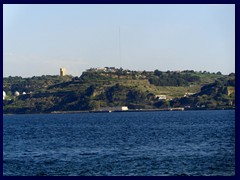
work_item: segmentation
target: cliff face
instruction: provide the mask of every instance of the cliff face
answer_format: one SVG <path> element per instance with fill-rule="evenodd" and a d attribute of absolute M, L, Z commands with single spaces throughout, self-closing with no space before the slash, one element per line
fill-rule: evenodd
<path fill-rule="evenodd" d="M 3 109 L 4 113 L 47 113 L 55 111 L 97 110 L 108 107 L 128 106 L 129 109 L 145 109 L 173 107 L 182 107 L 197 108 L 199 107 L 214 108 L 222 107 L 227 108 L 235 106 L 235 75 L 228 76 L 219 74 L 203 73 L 191 71 L 175 72 L 163 72 L 156 70 L 152 72 L 140 71 L 142 72 L 117 69 L 113 71 L 103 71 L 93 70 L 84 72 L 80 77 L 64 76 L 45 76 L 28 78 L 14 77 L 4 78 L 4 86 L 3 88 L 6 93 Z M 20 96 L 14 96 L 15 91 L 19 92 Z M 158 97 L 164 97 L 163 99 Z"/>

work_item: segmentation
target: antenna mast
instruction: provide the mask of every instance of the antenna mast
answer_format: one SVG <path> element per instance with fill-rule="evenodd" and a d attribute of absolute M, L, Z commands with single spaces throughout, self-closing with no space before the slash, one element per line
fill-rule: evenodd
<path fill-rule="evenodd" d="M 120 69 L 122 66 L 122 61 L 121 48 L 121 30 L 119 25 L 119 55 L 120 65 Z"/>

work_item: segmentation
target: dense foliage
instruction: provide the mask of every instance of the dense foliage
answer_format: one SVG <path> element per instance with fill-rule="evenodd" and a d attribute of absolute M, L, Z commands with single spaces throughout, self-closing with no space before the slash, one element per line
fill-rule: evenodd
<path fill-rule="evenodd" d="M 3 89 L 7 95 L 3 103 L 3 109 L 4 113 L 49 113 L 55 111 L 73 111 L 100 110 L 103 108 L 121 106 L 127 106 L 131 109 L 145 109 L 183 107 L 191 109 L 202 108 L 231 108 L 235 106 L 235 74 L 223 75 L 219 73 L 196 72 L 192 71 L 173 72 L 171 71 L 163 72 L 158 70 L 152 71 L 134 71 L 119 69 L 115 69 L 110 72 L 93 70 L 84 72 L 80 77 L 64 76 L 65 77 L 56 76 L 44 76 L 27 78 L 17 77 L 10 77 L 4 78 Z M 166 95 L 167 99 L 160 99 L 156 97 L 160 94 Z M 17 90 L 20 95 L 15 94 Z M 187 92 L 195 92 L 189 94 Z"/>
<path fill-rule="evenodd" d="M 172 72 L 168 71 L 165 73 L 158 70 L 155 70 L 154 72 L 154 76 L 152 76 L 149 78 L 149 82 L 157 86 L 188 86 L 190 83 L 195 82 L 200 82 L 200 77 L 195 75 L 192 74 L 194 73 L 184 73 Z"/>

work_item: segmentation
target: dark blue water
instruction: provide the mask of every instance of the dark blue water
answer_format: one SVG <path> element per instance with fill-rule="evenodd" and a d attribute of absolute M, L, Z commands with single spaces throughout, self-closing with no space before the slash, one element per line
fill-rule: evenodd
<path fill-rule="evenodd" d="M 173 112 L 169 111 L 157 112 L 92 113 L 72 114 L 13 115 L 3 116 L 3 175 L 69 175 L 83 176 L 102 175 L 131 175 L 170 176 L 191 175 L 196 176 L 235 175 L 235 111 L 189 111 Z"/>

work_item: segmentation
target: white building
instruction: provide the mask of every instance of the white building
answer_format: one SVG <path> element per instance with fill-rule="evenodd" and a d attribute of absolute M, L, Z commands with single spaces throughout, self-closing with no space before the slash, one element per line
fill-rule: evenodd
<path fill-rule="evenodd" d="M 128 107 L 127 106 L 123 106 L 122 105 L 121 110 L 124 111 L 128 110 Z"/>
<path fill-rule="evenodd" d="M 128 107 L 126 106 L 117 106 L 115 107 L 108 107 L 100 108 L 100 111 L 110 111 L 108 112 L 115 111 L 127 111 L 128 109 Z"/>
<path fill-rule="evenodd" d="M 155 95 L 156 100 L 157 99 L 161 99 L 162 101 L 162 99 L 166 100 L 166 95 Z"/>
<path fill-rule="evenodd" d="M 14 94 L 15 96 L 19 96 L 20 94 L 17 90 Z"/>
<path fill-rule="evenodd" d="M 195 94 L 196 93 L 192 93 L 186 92 L 188 93 L 185 93 L 184 97 L 187 97 Z"/>
<path fill-rule="evenodd" d="M 4 90 L 3 92 L 3 100 L 5 100 L 6 96 L 6 94 Z"/>

